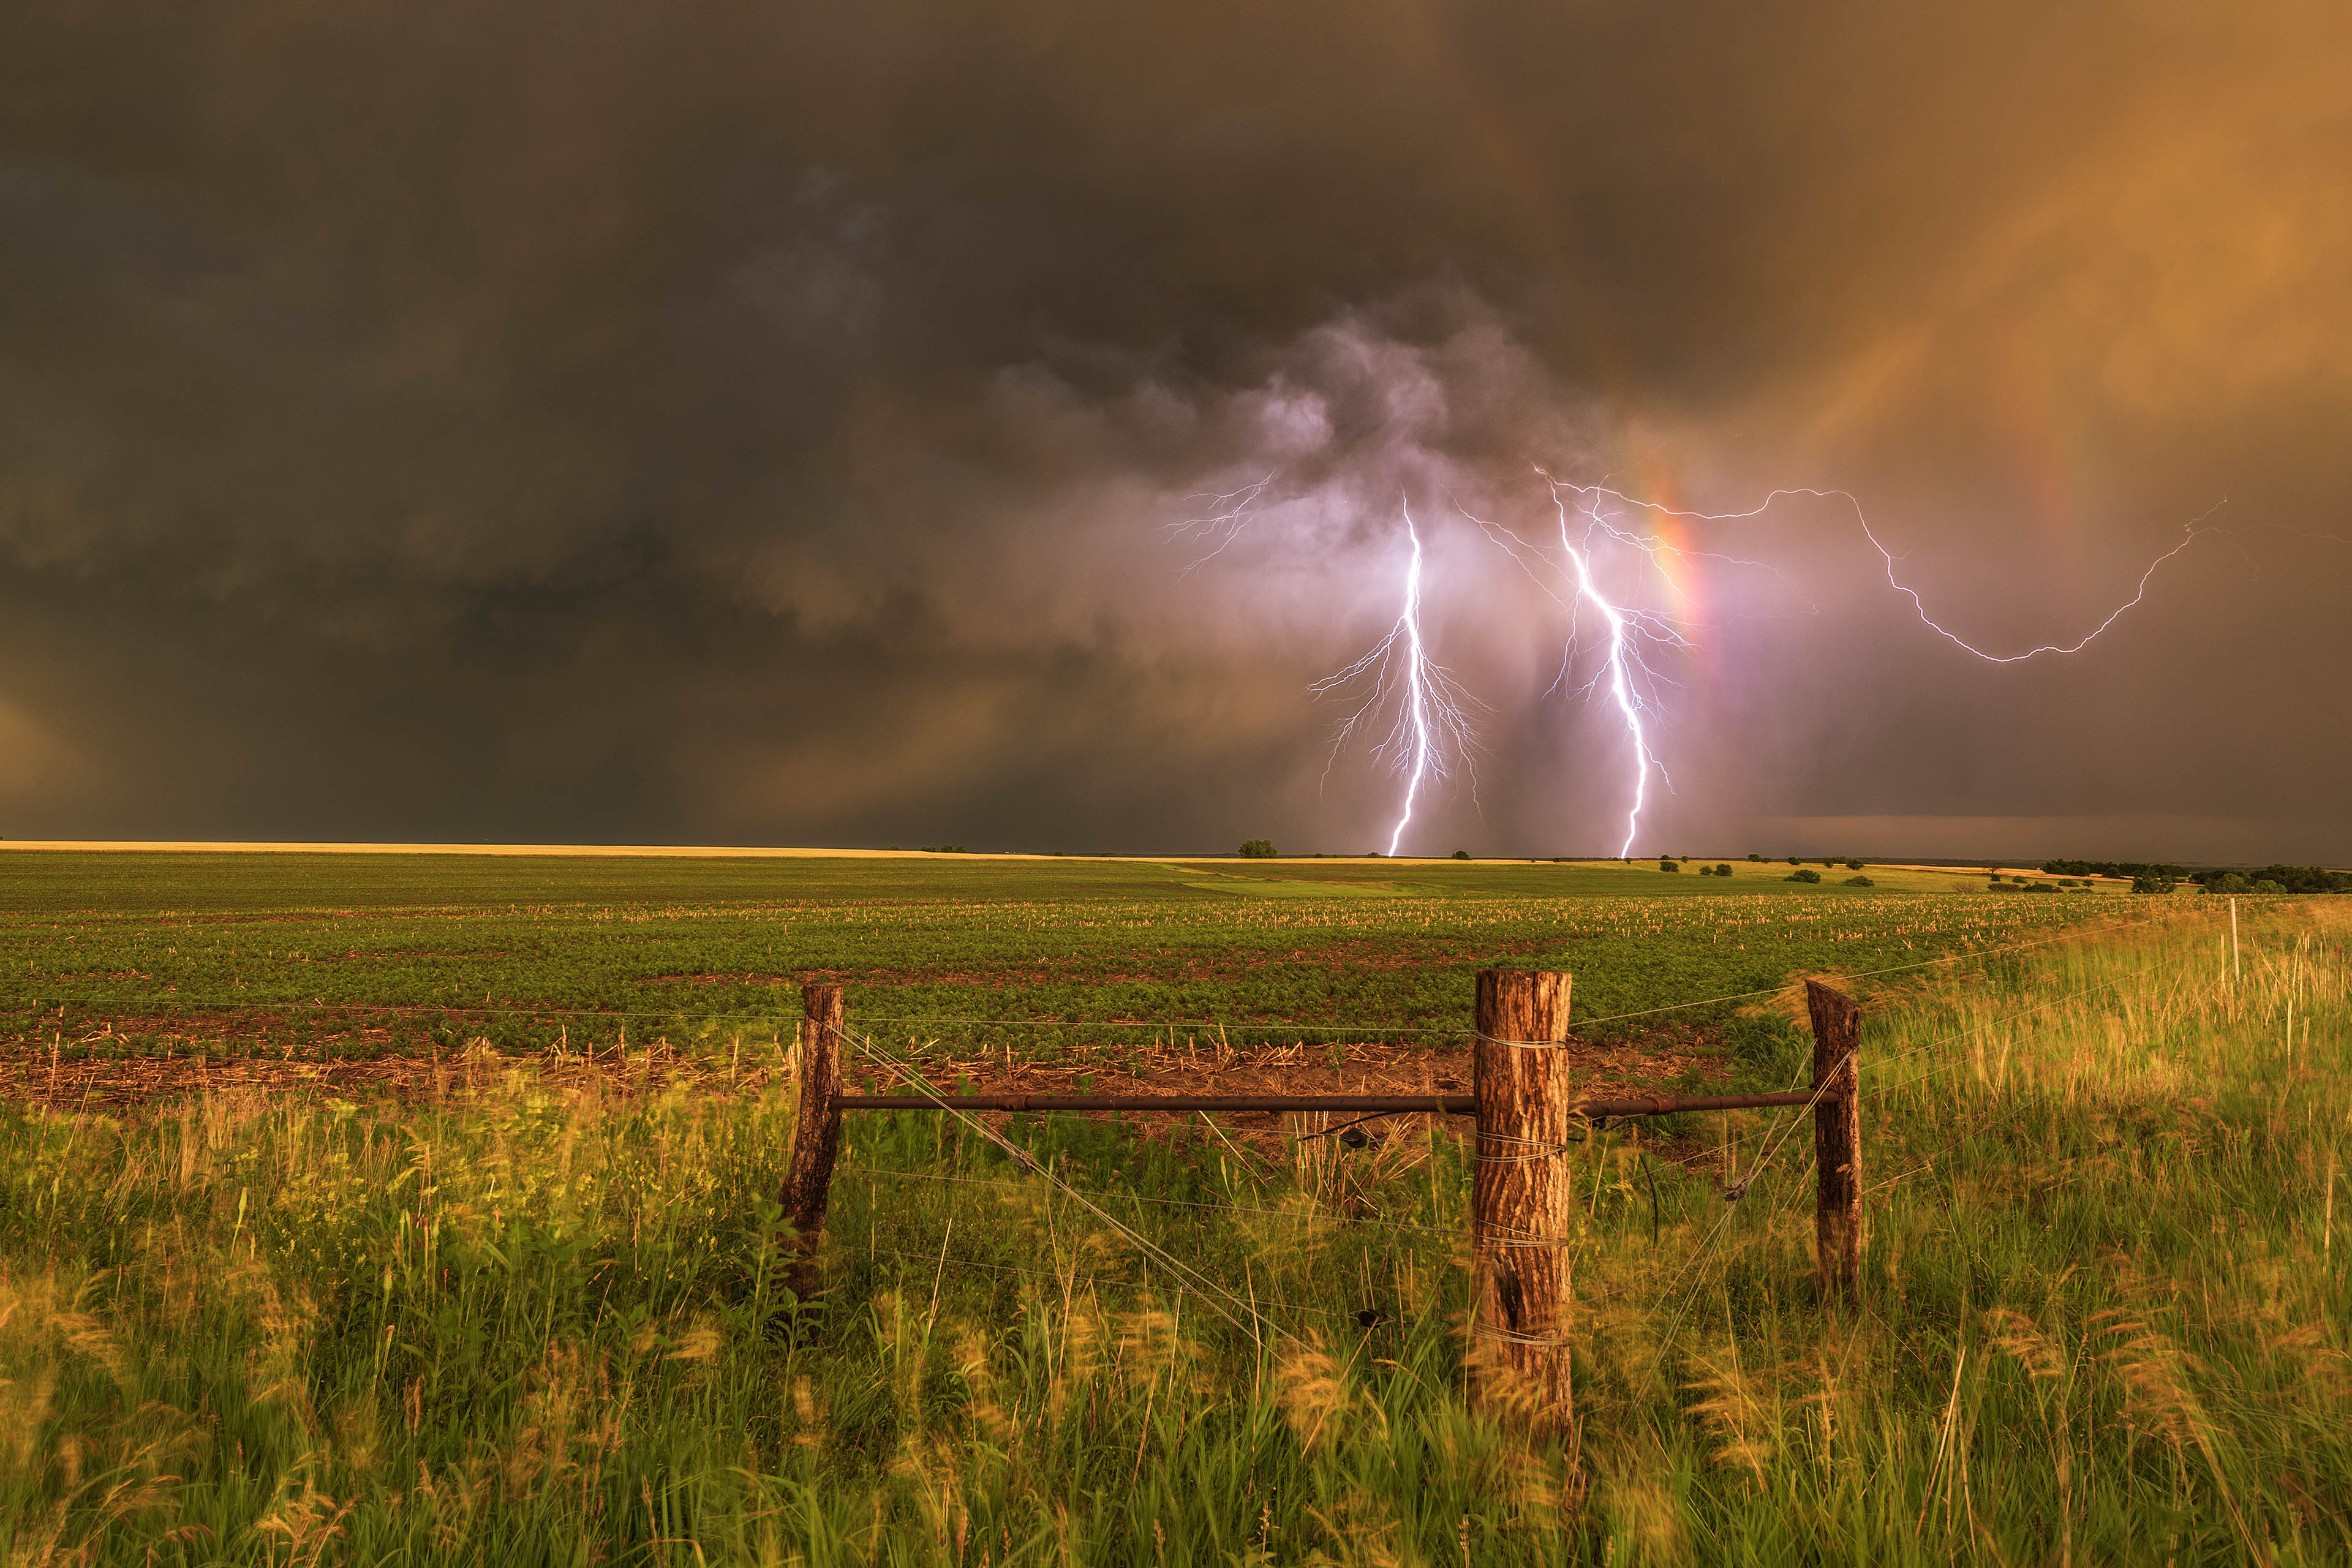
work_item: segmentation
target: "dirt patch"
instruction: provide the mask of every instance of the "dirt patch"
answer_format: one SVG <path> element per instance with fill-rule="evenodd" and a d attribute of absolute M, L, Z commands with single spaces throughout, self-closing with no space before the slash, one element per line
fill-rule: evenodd
<path fill-rule="evenodd" d="M 772 1060 L 685 1052 L 658 1040 L 613 1052 L 504 1055 L 482 1044 L 436 1056 L 391 1056 L 321 1060 L 271 1054 L 126 1055 L 65 1059 L 60 1052 L 22 1048 L 0 1051 L 0 1097 L 58 1107 L 125 1107 L 174 1096 L 243 1088 L 263 1090 L 309 1087 L 333 1093 L 388 1093 L 406 1099 L 439 1091 L 470 1065 L 473 1075 L 525 1065 L 553 1079 L 593 1076 L 613 1090 L 657 1089 L 686 1081 L 755 1087 L 778 1070 Z M 1127 1046 L 1082 1046 L 1055 1061 L 1033 1061 L 1004 1054 L 960 1055 L 887 1046 L 891 1057 L 940 1089 L 976 1093 L 1216 1094 L 1465 1093 L 1470 1079 L 1466 1047 L 1362 1042 L 1234 1047 L 1210 1042 L 1175 1047 L 1156 1041 Z M 1580 1080 L 1597 1092 L 1634 1091 L 1688 1081 L 1717 1082 L 1727 1077 L 1711 1037 L 1695 1031 L 1639 1040 L 1568 1044 Z M 851 1049 L 844 1070 L 854 1085 L 888 1093 L 911 1081 L 898 1068 Z M 389 1042 L 384 1031 L 362 1029 L 339 1037 L 339 1044 Z"/>

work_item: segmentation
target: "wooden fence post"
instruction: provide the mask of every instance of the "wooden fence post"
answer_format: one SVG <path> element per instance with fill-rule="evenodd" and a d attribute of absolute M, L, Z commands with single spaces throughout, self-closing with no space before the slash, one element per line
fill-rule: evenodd
<path fill-rule="evenodd" d="M 1552 971 L 1485 970 L 1477 973 L 1473 1072 L 1477 1127 L 1472 1210 L 1477 1292 L 1472 1332 L 1480 1342 L 1470 1359 L 1474 1398 L 1489 1412 L 1519 1412 L 1537 1432 L 1565 1433 L 1572 1415 L 1568 1331 L 1571 1289 L 1568 1240 L 1575 1222 L 1574 1183 L 1566 1157 L 1575 1100 L 1568 1053 L 1555 1047 L 1567 1038 L 1571 976 Z"/>
<path fill-rule="evenodd" d="M 782 1195 L 782 1207 L 794 1233 L 791 1283 L 795 1295 L 804 1300 L 815 1294 L 818 1279 L 816 1258 L 840 1138 L 841 1112 L 836 1101 L 840 1085 L 840 1038 L 844 1017 L 843 988 L 836 984 L 816 984 L 803 986 L 804 1015 L 799 1035 L 801 1066 L 798 1114 L 791 1162 Z"/>
<path fill-rule="evenodd" d="M 1813 1073 L 1817 1189 L 1817 1264 L 1824 1297 L 1854 1291 L 1858 1282 L 1862 1233 L 1858 1048 L 1859 1010 L 1851 997 L 1814 981 L 1807 981 L 1807 998 L 1814 1034 Z"/>

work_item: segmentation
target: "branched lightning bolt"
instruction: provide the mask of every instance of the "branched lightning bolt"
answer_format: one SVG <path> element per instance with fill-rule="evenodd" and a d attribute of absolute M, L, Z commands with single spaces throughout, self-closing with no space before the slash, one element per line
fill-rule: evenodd
<path fill-rule="evenodd" d="M 1934 621 L 1918 592 L 1901 582 L 1895 573 L 1896 557 L 1877 539 L 1857 499 L 1845 490 L 1775 489 L 1749 511 L 1719 514 L 1678 510 L 1607 487 L 1564 484 L 1546 472 L 1560 522 L 1560 547 L 1571 568 L 1578 603 L 1597 610 L 1606 626 L 1604 667 L 1585 687 L 1587 694 L 1604 688 L 1622 718 L 1633 752 L 1633 798 L 1620 856 L 1630 855 L 1647 795 L 1651 771 L 1667 776 L 1649 742 L 1642 686 L 1660 679 L 1643 659 L 1643 638 L 1681 644 L 1677 622 L 1613 601 L 1601 592 L 1593 571 L 1591 545 L 1594 531 L 1646 552 L 1654 563 L 1661 555 L 1733 562 L 1734 558 L 1682 551 L 1652 536 L 1628 532 L 1602 518 L 1604 500 L 1664 516 L 1714 522 L 1742 521 L 1759 516 L 1783 496 L 1800 495 L 1843 501 L 1867 541 L 1882 558 L 1890 587 L 1910 600 L 1923 625 L 1978 658 L 1999 664 L 2019 663 L 2046 654 L 2077 654 L 2146 598 L 2149 584 L 2159 569 L 2205 534 L 2231 531 L 2206 525 L 2210 510 L 2185 525 L 2185 538 L 2147 565 L 2132 595 L 2074 644 L 2048 644 L 2016 654 L 1995 654 L 1977 647 Z M 1570 494 L 1580 498 L 1579 511 L 1585 521 L 1583 547 L 1570 534 L 1567 500 Z M 1487 532 L 1520 546 L 1513 552 L 1525 568 L 1524 543 L 1486 523 Z"/>
<path fill-rule="evenodd" d="M 1335 735 L 1332 756 L 1394 700 L 1398 712 L 1387 734 L 1373 749 L 1374 754 L 1390 760 L 1405 780 L 1405 793 L 1386 853 L 1397 855 L 1423 784 L 1448 777 L 1456 763 L 1466 768 L 1472 738 L 1467 711 L 1473 701 L 1445 669 L 1430 658 L 1422 626 L 1423 544 L 1408 506 L 1402 510 L 1410 546 L 1400 615 L 1380 643 L 1345 668 L 1313 684 L 1309 689 L 1320 697 L 1341 689 L 1370 675 L 1372 690 Z"/>
<path fill-rule="evenodd" d="M 1608 693 L 1623 721 L 1633 752 L 1633 796 L 1627 814 L 1626 834 L 1618 854 L 1630 856 L 1646 800 L 1650 772 L 1656 763 L 1643 721 L 1641 701 L 1633 687 L 1630 666 L 1640 660 L 1640 650 L 1634 641 L 1638 623 L 1601 592 L 1594 580 L 1587 551 L 1580 550 L 1570 536 L 1568 510 L 1559 488 L 1555 484 L 1554 500 L 1559 517 L 1560 547 L 1573 567 L 1579 601 L 1591 605 L 1604 621 L 1606 656 L 1602 670 L 1593 679 L 1596 683 L 1605 680 Z"/>
<path fill-rule="evenodd" d="M 1224 493 L 1200 492 L 1185 499 L 1207 503 L 1205 511 L 1166 526 L 1166 532 L 1174 539 L 1193 538 L 1213 542 L 1211 548 L 1186 565 L 1185 574 L 1191 574 L 1222 552 L 1241 534 L 1275 475 L 1269 474 L 1255 482 Z"/>
<path fill-rule="evenodd" d="M 1569 584 L 1567 597 L 1554 592 L 1538 564 L 1555 570 L 1542 551 L 1499 524 L 1465 513 L 1508 552 L 1543 593 L 1570 616 L 1570 630 L 1554 689 L 1566 680 L 1580 640 L 1582 616 L 1595 613 L 1603 626 L 1601 667 L 1580 689 L 1588 698 L 1603 692 L 1622 721 L 1632 754 L 1632 795 L 1620 856 L 1631 855 L 1654 773 L 1671 787 L 1670 777 L 1652 745 L 1645 715 L 1653 705 L 1647 692 L 1669 682 L 1648 664 L 1646 648 L 1688 647 L 1681 624 L 1672 617 L 1616 600 L 1603 591 L 1591 557 L 1594 533 L 1641 549 L 1654 564 L 1661 553 L 1682 554 L 1661 542 L 1643 539 L 1612 526 L 1601 515 L 1597 500 L 1588 500 L 1575 510 L 1583 523 L 1581 542 L 1573 531 L 1567 497 L 1579 489 L 1560 483 L 1538 468 L 1551 488 Z"/>
<path fill-rule="evenodd" d="M 2205 535 L 2241 532 L 2207 523 L 2217 507 L 2184 524 L 2184 538 L 2147 564 L 2131 595 L 2078 639 L 2002 655 L 1978 647 L 1934 620 L 1920 593 L 1897 577 L 1898 559 L 1874 532 L 1857 498 L 1843 489 L 1779 489 L 1743 512 L 1709 513 L 1671 508 L 1609 487 L 1566 483 L 1538 468 L 1550 490 L 1559 521 L 1559 557 L 1490 521 L 1462 512 L 1496 542 L 1570 619 L 1556 689 L 1566 682 L 1579 653 L 1583 616 L 1596 616 L 1602 626 L 1601 667 L 1580 688 L 1587 699 L 1604 694 L 1623 725 L 1632 755 L 1632 794 L 1620 855 L 1630 857 L 1650 795 L 1653 772 L 1671 789 L 1672 781 L 1651 740 L 1658 689 L 1674 684 L 1648 661 L 1652 650 L 1688 647 L 1687 623 L 1605 587 L 1596 546 L 1616 544 L 1640 551 L 1663 575 L 1666 561 L 1705 560 L 1784 574 L 1767 563 L 1682 548 L 1604 515 L 1605 505 L 1707 523 L 1755 520 L 1788 496 L 1841 501 L 1883 563 L 1890 589 L 1908 599 L 1923 626 L 1979 660 L 2003 665 L 2081 652 L 2146 600 L 2157 573 Z M 1407 506 L 1402 514 L 1409 546 L 1399 616 L 1381 641 L 1353 663 L 1309 687 L 1319 697 L 1370 680 L 1370 692 L 1337 731 L 1325 775 L 1349 742 L 1394 711 L 1384 737 L 1370 749 L 1402 777 L 1405 788 L 1387 851 L 1397 855 L 1425 786 L 1470 763 L 1472 700 L 1430 655 L 1423 628 L 1423 542 Z M 1170 531 L 1210 544 L 1188 572 L 1221 554 L 1248 525 L 1275 476 L 1231 490 L 1193 497 L 1206 508 Z M 2259 522 L 2254 526 L 2344 544 L 2351 540 Z"/>
<path fill-rule="evenodd" d="M 1604 496 L 1631 507 L 1666 516 L 1714 522 L 1746 521 L 1759 516 L 1784 495 L 1841 500 L 1848 507 L 1866 540 L 1883 560 L 1889 587 L 1910 600 L 1922 624 L 1964 650 L 1987 662 L 2000 664 L 2023 662 L 2045 654 L 2070 655 L 2078 653 L 2145 600 L 2149 584 L 2160 567 L 2188 549 L 2200 536 L 2231 531 L 2205 523 L 2222 502 L 2184 525 L 2184 539 L 2151 562 L 2138 579 L 2134 595 L 2105 616 L 2094 628 L 2071 645 L 2047 644 L 2017 654 L 1988 653 L 1934 621 L 1917 591 L 1899 581 L 1895 574 L 1896 556 L 1877 539 L 1857 498 L 1845 490 L 1797 488 L 1772 490 L 1755 507 L 1744 511 L 1717 514 L 1682 510 L 1629 496 L 1604 486 L 1570 486 L 1564 488 L 1596 498 Z"/>

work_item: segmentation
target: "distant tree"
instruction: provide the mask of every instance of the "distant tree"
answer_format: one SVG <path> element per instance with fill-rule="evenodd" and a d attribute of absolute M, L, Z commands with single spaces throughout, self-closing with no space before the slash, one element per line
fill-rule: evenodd
<path fill-rule="evenodd" d="M 2173 878 L 2151 874 L 2142 874 L 2134 877 L 2132 884 L 2133 893 L 2158 895 L 2171 893 L 2175 884 Z"/>
<path fill-rule="evenodd" d="M 2288 890 L 2282 883 L 2267 879 L 2258 879 L 2252 883 L 2251 891 L 2256 894 L 2284 894 Z"/>
<path fill-rule="evenodd" d="M 1874 885 L 1874 880 L 1865 875 L 1855 875 L 1844 879 L 1843 886 L 1870 888 Z"/>
<path fill-rule="evenodd" d="M 1785 881 L 1808 884 L 1819 884 L 1822 879 L 1820 872 L 1810 868 L 1801 868 L 1785 878 Z"/>
<path fill-rule="evenodd" d="M 2284 892 L 2301 894 L 2352 892 L 2352 872 L 2328 870 L 2315 866 L 2294 866 L 2274 863 L 2250 873 L 2255 879 L 2276 882 Z"/>
<path fill-rule="evenodd" d="M 1751 862 L 1763 862 L 1766 858 L 1759 853 L 1750 852 L 1746 856 L 1746 859 Z"/>
<path fill-rule="evenodd" d="M 1239 847 L 1239 855 L 1244 858 L 1275 858 L 1277 849 L 1271 840 L 1261 838 L 1254 838 L 1244 841 Z"/>
<path fill-rule="evenodd" d="M 1467 850 L 1459 848 L 1452 853 L 1451 858 L 1461 860 L 1468 860 L 1472 858 Z"/>
<path fill-rule="evenodd" d="M 2205 882 L 2206 891 L 2212 893 L 2229 895 L 2251 892 L 2252 886 L 2252 879 L 2241 871 L 2231 870 Z"/>
<path fill-rule="evenodd" d="M 2187 869 L 2181 866 L 2167 863 L 2098 861 L 2055 859 L 2044 862 L 2041 869 L 2046 873 L 2064 873 L 2079 877 L 2093 875 L 2135 879 L 2145 877 L 2174 882 L 2189 878 Z M 2216 873 L 2203 873 L 2197 879 L 2201 880 Z"/>
<path fill-rule="evenodd" d="M 1864 868 L 1864 863 L 1861 858 L 1848 858 L 1845 863 L 1847 869 L 1859 872 Z"/>
<path fill-rule="evenodd" d="M 1798 866 L 1801 864 L 1801 858 L 1795 856 L 1787 857 L 1787 863 L 1793 867 Z"/>
<path fill-rule="evenodd" d="M 1698 875 L 1712 877 L 1715 873 L 1715 868 L 1710 865 L 1702 864 L 1698 868 Z"/>
<path fill-rule="evenodd" d="M 1727 863 L 1718 863 L 1715 868 L 1715 874 L 1719 877 L 1728 877 L 1733 874 L 1730 865 Z"/>
<path fill-rule="evenodd" d="M 1682 869 L 1679 863 L 1669 858 L 1661 858 L 1658 863 L 1658 869 L 1663 872 L 1678 872 Z"/>

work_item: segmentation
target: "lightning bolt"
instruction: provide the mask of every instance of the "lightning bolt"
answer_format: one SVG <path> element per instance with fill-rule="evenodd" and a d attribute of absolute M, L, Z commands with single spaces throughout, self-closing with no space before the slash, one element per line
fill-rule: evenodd
<path fill-rule="evenodd" d="M 2049 653 L 2063 656 L 2077 654 L 2147 598 L 2147 587 L 2158 570 L 2203 536 L 2231 531 L 2205 522 L 2224 500 L 2185 524 L 2183 540 L 2151 561 L 2137 581 L 2134 595 L 2107 615 L 2087 633 L 2072 644 L 2047 644 L 2014 654 L 1996 654 L 1979 647 L 1937 623 L 1929 614 L 1920 594 L 1896 578 L 1897 559 L 1875 535 L 1857 498 L 1845 490 L 1795 488 L 1772 490 L 1754 509 L 1721 514 L 1680 510 L 1627 495 L 1605 486 L 1566 486 L 1570 490 L 1594 498 L 1591 504 L 1597 506 L 1601 496 L 1658 515 L 1711 522 L 1741 521 L 1759 517 L 1782 497 L 1801 496 L 1844 502 L 1867 542 L 1882 559 L 1890 588 L 1910 600 L 1921 623 L 1964 651 L 1992 664 L 2020 663 Z"/>
<path fill-rule="evenodd" d="M 1634 640 L 1635 619 L 1601 593 L 1595 582 L 1588 552 L 1580 549 L 1570 536 L 1569 512 L 1560 487 L 1555 481 L 1553 494 L 1559 519 L 1560 547 L 1573 568 L 1578 601 L 1591 605 L 1604 620 L 1606 658 L 1594 683 L 1602 682 L 1624 725 L 1633 755 L 1633 799 L 1627 814 L 1625 836 L 1619 851 L 1620 858 L 1630 856 L 1646 800 L 1651 772 L 1658 765 L 1643 721 L 1643 704 L 1634 689 L 1630 668 L 1641 661 L 1641 651 Z"/>
<path fill-rule="evenodd" d="M 1332 758 L 1394 700 L 1398 712 L 1387 734 L 1373 749 L 1375 755 L 1391 760 L 1406 783 L 1403 796 L 1386 854 L 1397 856 L 1424 784 L 1449 777 L 1455 763 L 1466 766 L 1473 736 L 1467 711 L 1474 703 L 1444 667 L 1431 659 L 1422 626 L 1423 547 L 1408 505 L 1400 504 L 1410 547 L 1400 614 L 1381 642 L 1350 665 L 1308 688 L 1318 697 L 1339 691 L 1370 676 L 1372 690 L 1335 735 Z"/>
<path fill-rule="evenodd" d="M 1671 788 L 1671 778 L 1652 744 L 1646 718 L 1654 705 L 1646 692 L 1671 683 L 1649 664 L 1648 648 L 1688 647 L 1680 624 L 1672 617 L 1623 602 L 1604 591 L 1594 563 L 1594 535 L 1638 549 L 1654 568 L 1661 554 L 1682 555 L 1675 547 L 1615 528 L 1602 516 L 1591 487 L 1565 485 L 1539 468 L 1536 471 L 1549 484 L 1559 523 L 1559 551 L 1565 563 L 1567 595 L 1554 592 L 1548 578 L 1559 570 L 1541 550 L 1497 523 L 1463 512 L 1513 557 L 1540 590 L 1571 617 L 1556 689 L 1566 680 L 1582 640 L 1582 617 L 1589 612 L 1601 622 L 1602 665 L 1580 690 L 1589 700 L 1604 695 L 1622 724 L 1631 755 L 1631 799 L 1619 856 L 1632 853 L 1654 776 Z M 1582 493 L 1588 498 L 1574 510 L 1582 522 L 1580 542 L 1571 521 L 1568 497 Z"/>
<path fill-rule="evenodd" d="M 1644 638 L 1683 644 L 1676 623 L 1612 600 L 1599 587 L 1591 555 L 1594 531 L 1643 551 L 1654 566 L 1662 554 L 1685 560 L 1697 557 L 1751 566 L 1764 563 L 1677 549 L 1651 535 L 1629 532 L 1606 521 L 1601 510 L 1606 500 L 1667 517 L 1710 522 L 1739 521 L 1758 517 L 1785 496 L 1841 500 L 1850 510 L 1864 536 L 1882 558 L 1890 587 L 1910 600 L 1922 624 L 1962 649 L 1991 664 L 2020 663 L 2046 654 L 2076 655 L 2145 599 L 2156 573 L 2205 534 L 2230 531 L 2205 524 L 2214 508 L 2185 525 L 2185 538 L 2152 561 L 2139 576 L 2134 595 L 2073 644 L 2047 644 L 2014 654 L 1998 654 L 1976 647 L 1934 620 L 1918 592 L 1898 580 L 1895 557 L 1874 532 L 1857 498 L 1843 490 L 1803 489 L 1776 489 L 1747 512 L 1710 513 L 1681 510 L 1625 494 L 1605 485 L 1580 486 L 1562 482 L 1538 468 L 1550 487 L 1559 521 L 1559 544 L 1573 574 L 1576 605 L 1589 605 L 1601 616 L 1605 627 L 1603 668 L 1584 689 L 1588 695 L 1603 689 L 1623 723 L 1633 755 L 1632 800 L 1620 857 L 1631 855 L 1654 772 L 1672 787 L 1663 764 L 1650 745 L 1642 686 L 1661 679 L 1642 657 Z M 1570 535 L 1568 496 L 1578 496 L 1585 527 L 1583 547 Z M 1525 542 L 1484 521 L 1488 533 L 1512 545 L 1525 568 Z"/>
<path fill-rule="evenodd" d="M 1199 492 L 1185 499 L 1206 503 L 1204 511 L 1166 526 L 1165 531 L 1173 538 L 1209 542 L 1211 548 L 1186 565 L 1183 574 L 1190 574 L 1221 553 L 1244 531 L 1265 490 L 1276 477 L 1270 473 L 1252 483 L 1228 492 Z"/>

